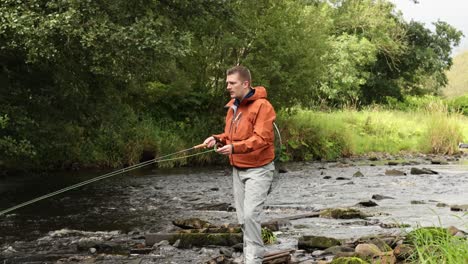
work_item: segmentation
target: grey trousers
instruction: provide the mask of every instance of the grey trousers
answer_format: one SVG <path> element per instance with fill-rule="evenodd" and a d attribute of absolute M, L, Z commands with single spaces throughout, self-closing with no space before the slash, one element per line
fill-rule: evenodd
<path fill-rule="evenodd" d="M 272 182 L 274 173 L 274 163 L 272 162 L 264 166 L 256 168 L 243 169 L 233 168 L 233 189 L 236 209 L 238 220 L 242 227 L 244 243 L 244 264 L 261 264 L 263 259 L 264 251 L 264 246 L 261 233 L 262 210 L 267 197 L 268 192 Z"/>

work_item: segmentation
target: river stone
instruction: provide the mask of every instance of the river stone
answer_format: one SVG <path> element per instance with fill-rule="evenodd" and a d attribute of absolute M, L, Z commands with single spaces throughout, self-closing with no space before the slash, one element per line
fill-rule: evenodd
<path fill-rule="evenodd" d="M 321 236 L 303 236 L 299 238 L 298 243 L 298 248 L 301 249 L 325 249 L 329 248 L 333 246 L 341 245 L 340 241 L 334 238 L 332 238 Z"/>
<path fill-rule="evenodd" d="M 337 177 L 336 180 L 350 180 L 350 178 L 342 177 Z"/>
<path fill-rule="evenodd" d="M 324 254 L 329 254 L 336 255 L 343 252 L 354 252 L 354 249 L 350 247 L 342 246 L 333 246 L 324 250 Z"/>
<path fill-rule="evenodd" d="M 463 204 L 465 205 L 451 205 L 450 208 L 451 211 L 468 211 L 468 204 Z"/>
<path fill-rule="evenodd" d="M 389 161 L 388 160 L 387 165 L 391 166 L 395 166 L 399 164 L 399 162 L 395 161 Z"/>
<path fill-rule="evenodd" d="M 233 248 L 225 247 L 221 247 L 220 249 L 220 253 L 225 256 L 228 257 L 232 257 L 233 253 L 234 253 L 234 249 Z"/>
<path fill-rule="evenodd" d="M 415 167 L 412 167 L 410 173 L 413 175 L 431 174 L 437 174 L 439 173 L 430 169 L 424 168 L 420 169 Z"/>
<path fill-rule="evenodd" d="M 448 163 L 446 160 L 442 159 L 432 159 L 431 162 L 431 164 L 440 165 L 447 165 Z"/>
<path fill-rule="evenodd" d="M 426 204 L 426 202 L 424 201 L 417 200 L 413 200 L 409 203 L 414 204 Z"/>
<path fill-rule="evenodd" d="M 350 208 L 333 208 L 329 209 L 325 209 L 320 212 L 320 217 L 324 218 L 343 219 L 351 219 L 356 218 L 363 219 L 367 217 L 367 215 L 356 209 Z"/>
<path fill-rule="evenodd" d="M 372 244 L 360 244 L 356 246 L 355 251 L 360 257 L 365 258 L 369 257 L 374 258 L 372 257 L 378 256 L 382 254 L 382 252 L 376 245 Z"/>
<path fill-rule="evenodd" d="M 390 176 L 405 176 L 406 174 L 405 172 L 398 170 L 395 169 L 385 170 L 385 175 Z"/>
<path fill-rule="evenodd" d="M 395 256 L 398 260 L 405 260 L 411 256 L 414 251 L 414 250 L 413 246 L 406 244 L 400 244 L 396 246 L 393 252 Z"/>
<path fill-rule="evenodd" d="M 331 263 L 330 261 L 330 264 L 368 264 L 368 262 L 357 257 L 340 257 L 333 259 Z"/>
<path fill-rule="evenodd" d="M 390 199 L 395 199 L 395 198 L 388 196 L 386 196 L 378 194 L 374 194 L 371 198 L 375 200 L 379 200 Z"/>
<path fill-rule="evenodd" d="M 174 225 L 184 229 L 198 229 L 207 228 L 211 226 L 212 226 L 209 222 L 202 220 L 198 218 L 190 218 L 188 219 L 183 219 L 175 220 L 172 222 Z"/>
<path fill-rule="evenodd" d="M 448 204 L 444 203 L 438 203 L 437 202 L 436 207 L 448 207 Z"/>
<path fill-rule="evenodd" d="M 396 262 L 396 258 L 394 255 L 393 251 L 388 251 L 390 252 L 383 252 L 377 256 L 373 257 L 372 262 L 372 263 L 385 264 L 395 264 Z"/>
<path fill-rule="evenodd" d="M 361 171 L 357 171 L 357 172 L 353 174 L 353 177 L 364 177 L 363 173 Z"/>
<path fill-rule="evenodd" d="M 331 179 L 333 177 L 329 176 L 324 176 L 323 179 Z"/>
<path fill-rule="evenodd" d="M 367 207 L 373 207 L 378 206 L 378 204 L 371 200 L 366 200 L 368 201 L 362 201 L 358 203 L 357 204 L 357 205 Z"/>

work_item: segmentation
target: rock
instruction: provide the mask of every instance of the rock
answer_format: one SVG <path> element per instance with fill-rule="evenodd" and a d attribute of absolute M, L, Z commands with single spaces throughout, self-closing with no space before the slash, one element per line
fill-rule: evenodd
<path fill-rule="evenodd" d="M 9 255 L 7 254 L 12 254 L 17 252 L 17 250 L 16 250 L 11 246 L 10 246 L 2 252 L 4 254 Z"/>
<path fill-rule="evenodd" d="M 209 189 L 212 191 L 219 191 L 219 188 L 218 187 L 214 187 Z"/>
<path fill-rule="evenodd" d="M 440 165 L 446 165 L 449 163 L 446 160 L 442 159 L 431 159 L 431 164 Z"/>
<path fill-rule="evenodd" d="M 431 174 L 437 174 L 439 173 L 430 169 L 424 168 L 420 169 L 415 167 L 412 167 L 410 173 L 410 174 L 414 175 Z"/>
<path fill-rule="evenodd" d="M 378 236 L 372 236 L 362 237 L 358 239 L 357 243 L 360 244 L 369 244 L 377 246 L 380 251 L 384 252 L 392 250 L 392 246 L 396 244 L 394 236 L 390 236 L 380 235 Z"/>
<path fill-rule="evenodd" d="M 333 246 L 341 245 L 340 241 L 334 238 L 332 238 L 321 236 L 304 236 L 299 238 L 298 243 L 298 248 L 301 249 L 324 249 L 329 248 Z"/>
<path fill-rule="evenodd" d="M 377 200 L 391 199 L 395 199 L 393 197 L 387 196 L 376 194 L 375 193 L 372 197 L 372 199 Z"/>
<path fill-rule="evenodd" d="M 448 204 L 444 203 L 438 203 L 437 202 L 436 207 L 448 207 Z"/>
<path fill-rule="evenodd" d="M 451 211 L 468 211 L 468 204 L 464 204 L 466 205 L 451 205 L 450 208 Z"/>
<path fill-rule="evenodd" d="M 394 255 L 393 251 L 388 251 L 390 252 L 384 252 L 380 254 L 377 256 L 373 257 L 372 262 L 372 263 L 385 264 L 395 264 L 396 262 L 396 258 Z"/>
<path fill-rule="evenodd" d="M 333 177 L 329 176 L 324 176 L 323 179 L 331 179 Z"/>
<path fill-rule="evenodd" d="M 170 245 L 169 241 L 167 240 L 161 240 L 160 242 L 156 243 L 153 245 L 153 249 L 163 246 L 167 246 Z"/>
<path fill-rule="evenodd" d="M 356 204 L 359 206 L 368 207 L 373 207 L 378 206 L 378 204 L 371 200 L 366 200 L 368 201 L 362 201 Z"/>
<path fill-rule="evenodd" d="M 350 178 L 342 177 L 337 177 L 336 180 L 350 180 Z"/>
<path fill-rule="evenodd" d="M 461 234 L 460 233 L 464 235 L 464 231 L 461 230 L 453 226 L 449 226 L 448 228 L 447 226 L 447 230 L 449 234 L 453 236 L 457 236 L 457 234 Z"/>
<path fill-rule="evenodd" d="M 413 253 L 414 249 L 411 245 L 405 244 L 401 244 L 396 246 L 393 252 L 396 259 L 401 260 L 405 260 L 410 257 Z"/>
<path fill-rule="evenodd" d="M 288 171 L 289 170 L 284 167 L 280 167 L 278 170 L 279 173 L 287 173 Z"/>
<path fill-rule="evenodd" d="M 357 172 L 353 174 L 353 177 L 364 177 L 363 173 L 361 171 L 357 171 Z"/>
<path fill-rule="evenodd" d="M 411 226 L 409 224 L 399 223 L 381 223 L 378 225 L 382 228 L 397 228 L 401 229 L 402 228 L 407 228 Z"/>
<path fill-rule="evenodd" d="M 409 203 L 414 204 L 426 204 L 426 202 L 425 201 L 413 200 Z"/>
<path fill-rule="evenodd" d="M 194 246 L 200 247 L 209 245 L 226 246 L 232 246 L 241 242 L 242 244 L 243 238 L 241 233 L 206 233 L 184 234 L 172 233 L 166 234 L 162 234 L 159 233 L 155 234 L 147 234 L 145 238 L 145 244 L 149 246 L 159 242 L 162 240 L 168 240 L 170 244 L 175 243 L 179 238 L 180 240 L 179 248 L 191 248 Z"/>
<path fill-rule="evenodd" d="M 333 246 L 324 250 L 325 255 L 326 254 L 329 254 L 336 255 L 343 252 L 354 252 L 354 249 L 349 247 L 343 246 Z"/>
<path fill-rule="evenodd" d="M 360 244 L 356 246 L 355 251 L 360 257 L 364 258 L 368 258 L 368 257 L 372 258 L 376 256 L 378 256 L 382 254 L 382 252 L 376 245 L 372 244 Z"/>
<path fill-rule="evenodd" d="M 345 219 L 351 219 L 356 218 L 363 219 L 367 217 L 367 215 L 356 209 L 350 208 L 334 208 L 330 209 L 326 209 L 321 211 L 320 213 L 320 217 L 324 218 Z"/>
<path fill-rule="evenodd" d="M 243 243 L 241 242 L 242 243 L 238 243 L 232 246 L 233 249 L 237 252 L 243 252 Z"/>
<path fill-rule="evenodd" d="M 190 219 L 185 219 L 175 220 L 172 222 L 174 225 L 184 229 L 196 229 L 207 228 L 212 226 L 209 222 L 202 220 L 198 218 L 188 218 Z"/>
<path fill-rule="evenodd" d="M 179 247 L 181 242 L 180 239 L 177 239 L 172 246 L 178 248 Z"/>
<path fill-rule="evenodd" d="M 194 209 L 204 211 L 219 211 L 234 212 L 235 210 L 235 208 L 228 203 L 219 203 L 215 204 L 198 204 L 194 206 Z"/>
<path fill-rule="evenodd" d="M 331 264 L 367 264 L 369 263 L 357 257 L 340 257 L 332 260 L 333 261 L 329 263 Z"/>
<path fill-rule="evenodd" d="M 407 174 L 404 172 L 399 170 L 393 169 L 389 170 L 387 170 L 385 171 L 385 175 L 390 176 L 404 176 Z"/>
<path fill-rule="evenodd" d="M 90 248 L 89 250 L 91 254 L 97 253 L 95 252 L 97 251 L 96 248 Z"/>
<path fill-rule="evenodd" d="M 395 161 L 389 161 L 388 160 L 387 165 L 391 166 L 395 166 L 399 164 L 399 162 Z"/>
<path fill-rule="evenodd" d="M 220 253 L 225 256 L 230 258 L 230 256 L 231 258 L 234 252 L 234 249 L 233 248 L 225 247 L 221 247 L 220 249 Z"/>

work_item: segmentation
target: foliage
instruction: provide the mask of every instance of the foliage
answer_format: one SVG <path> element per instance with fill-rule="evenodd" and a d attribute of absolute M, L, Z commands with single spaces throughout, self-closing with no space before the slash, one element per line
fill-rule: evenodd
<path fill-rule="evenodd" d="M 442 93 L 445 97 L 452 98 L 462 96 L 468 93 L 468 78 L 466 74 L 468 71 L 468 50 L 458 55 L 453 58 L 453 66 L 446 72 L 448 81 L 447 86 L 443 88 Z"/>
<path fill-rule="evenodd" d="M 453 98 L 450 100 L 448 100 L 448 105 L 449 109 L 453 112 L 457 112 L 462 114 L 466 116 L 468 116 L 468 95 L 466 95 L 462 96 Z"/>
<path fill-rule="evenodd" d="M 410 233 L 408 236 L 409 241 L 415 248 L 415 252 L 409 259 L 415 263 L 426 263 L 430 264 L 443 263 L 464 263 L 468 257 L 468 245 L 465 238 L 453 236 L 443 228 L 418 228 Z"/>
<path fill-rule="evenodd" d="M 274 244 L 276 241 L 277 240 L 276 236 L 270 229 L 266 228 L 262 228 L 262 239 L 265 244 Z"/>
<path fill-rule="evenodd" d="M 450 115 L 446 106 L 447 105 L 435 102 L 436 103 L 429 104 L 427 109 L 429 117 L 429 122 L 426 134 L 423 138 L 422 149 L 429 149 L 430 153 L 447 154 L 451 155 L 458 152 L 458 144 L 463 141 L 463 135 L 461 125 L 462 120 L 459 115 L 456 114 Z"/>
<path fill-rule="evenodd" d="M 225 69 L 240 63 L 252 69 L 254 85 L 266 85 L 271 101 L 279 112 L 292 113 L 295 108 L 361 107 L 376 102 L 401 102 L 406 95 L 438 94 L 446 81 L 445 72 L 452 64 L 450 56 L 451 48 L 459 42 L 462 33 L 440 20 L 432 33 L 421 23 L 405 21 L 388 0 L 278 1 L 271 0 L 253 1 L 193 0 L 163 1 L 111 1 L 3 0 L 0 9 L 0 165 L 16 168 L 26 161 L 29 166 L 39 168 L 66 168 L 72 165 L 118 167 L 138 162 L 146 155 L 154 156 L 188 147 L 221 130 L 223 126 L 224 105 L 229 98 L 225 97 Z M 329 122 L 327 114 L 314 113 L 312 119 L 300 111 L 292 120 L 281 119 L 287 129 L 288 142 L 284 159 L 334 158 L 352 153 L 356 142 L 338 119 Z M 171 165 L 184 165 L 188 162 L 212 163 L 223 159 L 203 156 Z"/>

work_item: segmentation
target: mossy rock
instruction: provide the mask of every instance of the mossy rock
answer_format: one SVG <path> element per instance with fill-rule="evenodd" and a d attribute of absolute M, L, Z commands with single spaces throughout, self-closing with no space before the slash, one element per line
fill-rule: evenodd
<path fill-rule="evenodd" d="M 360 258 L 354 257 L 341 257 L 333 260 L 330 264 L 369 264 L 368 262 Z"/>
<path fill-rule="evenodd" d="M 298 248 L 301 249 L 326 249 L 335 246 L 341 245 L 340 241 L 334 238 L 325 237 L 321 236 L 304 236 L 298 239 Z"/>
<path fill-rule="evenodd" d="M 343 219 L 352 219 L 356 218 L 363 219 L 367 217 L 367 215 L 356 209 L 350 208 L 333 208 L 331 209 L 326 209 L 320 212 L 320 217 L 324 218 Z"/>

